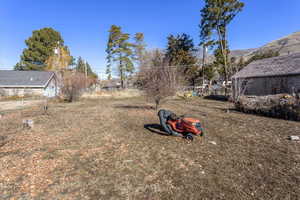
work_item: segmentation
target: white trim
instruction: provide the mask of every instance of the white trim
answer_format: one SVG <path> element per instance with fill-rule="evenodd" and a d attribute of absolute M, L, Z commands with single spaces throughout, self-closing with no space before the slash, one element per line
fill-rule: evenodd
<path fill-rule="evenodd" d="M 49 83 L 55 75 L 55 74 L 56 73 L 52 72 L 53 73 L 51 77 L 49 79 L 44 86 L 45 89 L 47 87 Z"/>

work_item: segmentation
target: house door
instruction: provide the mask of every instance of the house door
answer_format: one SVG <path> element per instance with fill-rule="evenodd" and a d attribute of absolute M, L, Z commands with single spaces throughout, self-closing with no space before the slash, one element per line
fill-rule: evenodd
<path fill-rule="evenodd" d="M 55 97 L 56 95 L 56 91 L 55 86 L 51 85 L 50 85 L 46 88 L 45 88 L 44 92 L 44 96 L 51 98 L 51 97 Z"/>

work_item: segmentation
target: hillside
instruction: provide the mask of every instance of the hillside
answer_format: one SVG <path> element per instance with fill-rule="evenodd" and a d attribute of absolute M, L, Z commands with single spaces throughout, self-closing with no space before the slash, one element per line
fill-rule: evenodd
<path fill-rule="evenodd" d="M 266 44 L 264 46 L 256 48 L 243 49 L 231 50 L 230 55 L 230 57 L 237 57 L 237 62 L 240 57 L 244 57 L 245 60 L 247 60 L 256 54 L 269 51 L 275 51 L 273 52 L 279 51 L 280 55 L 284 55 L 288 54 L 299 53 L 300 51 L 300 31 L 299 31 L 279 39 Z M 196 50 L 195 54 L 199 59 L 200 64 L 202 61 L 203 50 L 201 47 Z M 214 60 L 214 55 L 210 54 L 206 56 L 206 62 L 211 64 Z"/>
<path fill-rule="evenodd" d="M 257 50 L 257 48 L 252 48 L 250 49 L 234 50 L 231 51 L 230 54 L 231 57 L 241 57 L 249 54 Z"/>
<path fill-rule="evenodd" d="M 296 32 L 292 34 L 279 39 L 271 42 L 259 48 L 255 49 L 237 50 L 233 50 L 231 56 L 236 57 L 240 57 L 242 56 L 246 58 L 246 59 L 258 53 L 260 53 L 268 51 L 279 51 L 280 55 L 283 55 L 296 53 L 300 52 L 300 32 Z"/>

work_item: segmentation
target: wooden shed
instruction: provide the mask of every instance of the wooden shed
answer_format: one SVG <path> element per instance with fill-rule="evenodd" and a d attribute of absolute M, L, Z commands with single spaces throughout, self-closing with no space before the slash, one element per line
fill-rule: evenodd
<path fill-rule="evenodd" d="M 291 94 L 300 92 L 300 53 L 295 53 L 297 54 L 293 54 L 269 58 L 252 62 L 239 72 L 235 74 L 232 78 L 232 84 L 233 98 L 236 99 L 240 96 L 246 95 L 247 96 L 262 96 L 279 94 L 286 93 Z"/>

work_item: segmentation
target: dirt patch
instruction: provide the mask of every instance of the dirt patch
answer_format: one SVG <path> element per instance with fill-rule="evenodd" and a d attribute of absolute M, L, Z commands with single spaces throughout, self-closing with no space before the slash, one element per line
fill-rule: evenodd
<path fill-rule="evenodd" d="M 232 104 L 208 100 L 194 99 L 190 101 L 173 100 L 163 106 L 167 109 L 171 109 L 179 115 L 190 114 L 200 119 L 205 127 L 205 138 L 196 138 L 195 142 L 190 143 L 180 138 L 165 136 L 158 125 L 157 111 L 149 108 L 142 98 L 127 98 L 125 99 L 100 99 L 90 100 L 69 104 L 51 104 L 47 115 L 39 111 L 39 107 L 32 107 L 17 113 L 9 113 L 0 120 L 0 143 L 4 144 L 0 148 L 0 195 L 2 199 L 50 199 L 54 197 L 58 199 L 216 199 L 299 199 L 300 169 L 300 144 L 286 139 L 290 135 L 294 135 L 300 131 L 300 124 L 295 122 L 244 114 L 230 111 Z M 24 116 L 29 117 L 35 121 L 34 129 L 24 130 L 20 125 Z"/>
<path fill-rule="evenodd" d="M 45 102 L 43 101 L 45 100 L 27 100 L 21 101 L 23 100 L 20 100 L 16 101 L 0 101 L 0 111 L 14 110 L 18 109 L 22 109 L 33 105 L 37 105 Z"/>

